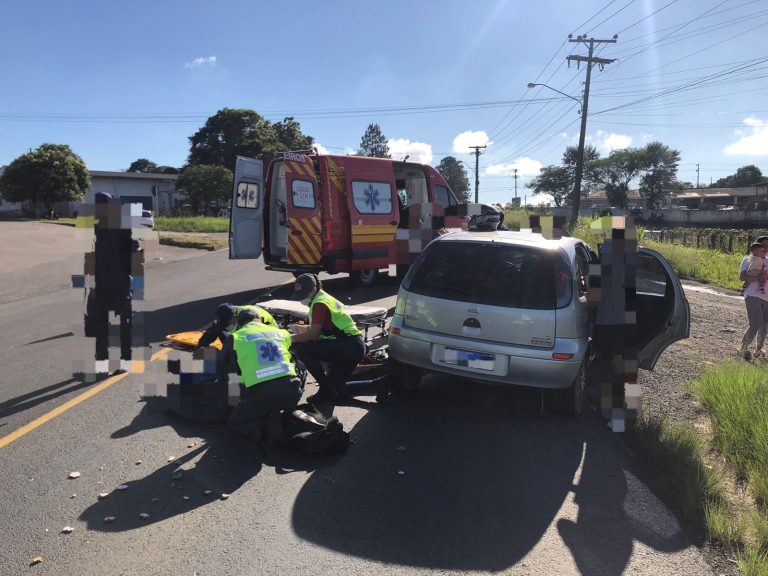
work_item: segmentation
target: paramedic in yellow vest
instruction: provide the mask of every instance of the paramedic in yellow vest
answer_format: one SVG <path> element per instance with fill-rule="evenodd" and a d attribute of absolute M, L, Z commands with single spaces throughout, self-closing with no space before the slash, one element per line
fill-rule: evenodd
<path fill-rule="evenodd" d="M 301 301 L 309 306 L 309 328 L 307 332 L 293 336 L 294 350 L 309 372 L 316 380 L 320 388 L 319 392 L 307 399 L 309 403 L 318 404 L 329 403 L 344 395 L 345 384 L 365 354 L 365 348 L 361 332 L 342 304 L 322 289 L 322 284 L 315 274 L 303 274 L 296 279 L 294 286 L 295 291 L 292 299 Z M 324 361 L 328 366 L 327 373 L 322 364 Z"/>
<path fill-rule="evenodd" d="M 269 312 L 260 307 L 255 305 L 237 306 L 230 303 L 223 303 L 216 307 L 214 323 L 203 333 L 198 342 L 198 347 L 208 346 L 218 338 L 220 338 L 223 344 L 228 334 L 232 333 L 236 326 L 238 314 L 244 310 L 249 309 L 253 310 L 260 318 L 262 323 L 276 327 L 278 326 L 276 322 Z"/>
<path fill-rule="evenodd" d="M 237 328 L 226 340 L 223 350 L 240 375 L 240 400 L 229 419 L 230 429 L 235 433 L 251 440 L 260 441 L 266 439 L 269 446 L 273 447 L 282 441 L 281 411 L 292 409 L 297 405 L 303 391 L 301 381 L 297 376 L 290 349 L 292 337 L 288 331 L 262 322 L 259 314 L 251 308 L 247 308 L 238 313 Z"/>

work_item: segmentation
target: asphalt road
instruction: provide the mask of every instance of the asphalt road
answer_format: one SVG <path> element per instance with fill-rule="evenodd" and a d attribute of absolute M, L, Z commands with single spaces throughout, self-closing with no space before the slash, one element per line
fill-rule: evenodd
<path fill-rule="evenodd" d="M 230 436 L 223 426 L 185 422 L 138 400 L 142 375 L 133 374 L 89 385 L 75 377 L 79 361 L 91 363 L 93 343 L 77 335 L 82 315 L 82 292 L 68 288 L 69 275 L 77 270 L 79 249 L 60 229 L 12 228 L 0 222 L 0 241 L 12 272 L 4 275 L 0 292 L 0 379 L 0 451 L 3 533 L 0 543 L 0 574 L 409 574 L 500 572 L 519 574 L 710 574 L 710 570 L 669 511 L 642 485 L 618 440 L 592 414 L 572 420 L 538 412 L 538 394 L 431 376 L 418 396 L 381 405 L 364 400 L 335 411 L 356 442 L 344 457 L 314 457 L 283 452 L 264 460 L 250 447 Z M 261 262 L 229 262 L 225 252 L 194 254 L 172 250 L 147 268 L 147 334 L 155 345 L 167 333 L 203 326 L 219 301 L 248 302 L 267 289 L 279 295 L 292 276 L 264 271 Z M 395 283 L 385 282 L 375 290 L 350 289 L 344 280 L 330 280 L 327 289 L 348 302 L 394 305 Z M 34 236 L 40 255 L 22 249 L 27 235 Z M 54 417 L 23 434 L 26 427 L 53 413 Z M 43 556 L 42 564 L 28 566 L 35 556 Z M 59 533 L 65 525 L 75 528 L 71 534 Z M 82 473 L 78 479 L 67 479 L 72 470 Z"/>

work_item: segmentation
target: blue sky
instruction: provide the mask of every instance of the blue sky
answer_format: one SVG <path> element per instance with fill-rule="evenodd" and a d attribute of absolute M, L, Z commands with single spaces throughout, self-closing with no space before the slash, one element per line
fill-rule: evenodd
<path fill-rule="evenodd" d="M 392 155 L 437 164 L 444 155 L 454 155 L 475 167 L 466 146 L 488 144 L 480 160 L 480 200 L 506 203 L 513 195 L 512 169 L 518 168 L 518 195 L 531 195 L 524 185 L 544 165 L 559 163 L 564 147 L 577 144 L 579 126 L 578 103 L 544 88 L 526 89 L 527 82 L 540 82 L 580 99 L 585 70 L 566 66 L 568 54 L 587 54 L 586 46 L 566 42 L 568 34 L 607 38 L 619 33 L 617 44 L 600 46 L 598 55 L 618 61 L 594 72 L 586 134 L 601 152 L 658 140 L 682 152 L 679 179 L 696 182 L 696 163 L 702 185 L 732 173 L 741 165 L 755 164 L 768 174 L 768 4 L 763 0 L 603 0 L 385 1 L 263 2 L 245 1 L 109 2 L 5 1 L 0 26 L 2 87 L 0 98 L 0 166 L 45 142 L 69 144 L 93 170 L 124 170 L 139 156 L 163 165 L 182 166 L 188 153 L 188 138 L 222 107 L 248 107 L 274 121 L 290 115 L 331 154 L 356 149 L 367 124 L 377 122 L 391 142 Z"/>

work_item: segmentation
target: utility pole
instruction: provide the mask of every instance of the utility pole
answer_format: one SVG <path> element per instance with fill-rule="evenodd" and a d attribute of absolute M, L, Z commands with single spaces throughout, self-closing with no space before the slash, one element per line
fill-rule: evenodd
<path fill-rule="evenodd" d="M 697 177 L 696 186 L 697 190 L 699 187 L 699 180 L 700 164 L 698 163 L 697 162 L 696 167 Z"/>
<path fill-rule="evenodd" d="M 476 162 L 475 171 L 475 203 L 478 203 L 479 174 L 479 161 L 480 149 L 484 149 L 488 146 L 484 145 L 482 146 L 469 146 L 469 148 L 475 149 Z"/>
<path fill-rule="evenodd" d="M 575 61 L 579 67 L 581 62 L 586 62 L 586 77 L 581 114 L 581 126 L 576 167 L 572 206 L 571 224 L 575 225 L 579 214 L 582 178 L 583 174 L 584 152 L 590 83 L 593 64 L 598 64 L 601 70 L 607 64 L 614 63 L 614 59 L 599 58 L 594 56 L 595 45 L 611 43 L 617 43 L 617 34 L 611 39 L 605 40 L 587 39 L 585 34 L 574 39 L 569 36 L 569 43 L 583 43 L 588 45 L 589 51 L 588 56 L 567 56 L 568 62 Z"/>
<path fill-rule="evenodd" d="M 514 187 L 515 194 L 514 196 L 516 200 L 518 198 L 517 189 L 518 170 L 516 167 L 514 170 Z"/>

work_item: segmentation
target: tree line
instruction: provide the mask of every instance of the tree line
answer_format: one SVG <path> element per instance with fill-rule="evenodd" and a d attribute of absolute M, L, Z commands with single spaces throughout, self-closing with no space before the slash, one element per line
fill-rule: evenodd
<path fill-rule="evenodd" d="M 312 151 L 316 139 L 302 132 L 300 125 L 293 117 L 285 117 L 282 121 L 271 122 L 253 110 L 224 108 L 207 119 L 204 125 L 189 137 L 189 151 L 186 164 L 181 168 L 159 165 L 146 158 L 139 158 L 129 165 L 127 172 L 178 174 L 176 189 L 187 196 L 195 212 L 204 212 L 211 203 L 228 203 L 232 188 L 232 175 L 237 155 L 264 159 L 284 151 Z M 582 195 L 604 189 L 611 206 L 626 207 L 629 184 L 636 180 L 646 207 L 656 207 L 672 192 L 692 185 L 676 180 L 680 153 L 659 142 L 652 142 L 643 147 L 616 150 L 603 158 L 594 146 L 585 147 Z M 0 179 L 0 194 L 6 201 L 42 203 L 49 214 L 54 203 L 81 200 L 92 183 L 84 161 L 67 145 L 46 143 L 12 161 Z M 550 194 L 556 207 L 569 204 L 574 186 L 577 154 L 576 147 L 567 147 L 560 165 L 545 166 L 526 186 L 535 192 Z M 469 200 L 470 182 L 462 162 L 453 156 L 445 156 L 436 167 L 462 203 Z M 372 122 L 363 133 L 357 156 L 391 158 L 387 140 L 378 124 Z M 712 183 L 714 187 L 746 186 L 762 181 L 763 175 L 755 165 L 740 167 L 735 174 Z"/>

